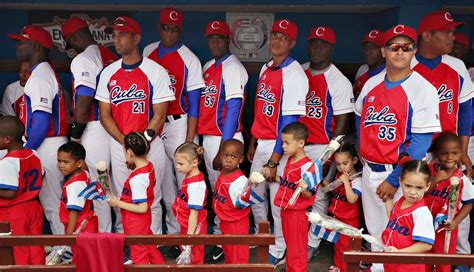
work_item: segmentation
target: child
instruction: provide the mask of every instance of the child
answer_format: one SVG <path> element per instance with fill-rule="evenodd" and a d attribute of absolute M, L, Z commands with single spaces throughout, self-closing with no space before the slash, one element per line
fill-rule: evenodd
<path fill-rule="evenodd" d="M 207 193 L 207 189 L 203 174 L 199 171 L 198 166 L 202 160 L 204 151 L 203 148 L 192 142 L 186 142 L 177 147 L 174 157 L 176 165 L 176 169 L 185 176 L 180 189 L 178 192 L 173 205 L 173 211 L 180 226 L 180 234 L 185 234 L 192 235 L 196 233 L 196 228 L 200 225 L 199 234 L 207 234 L 207 212 L 205 208 Z M 204 264 L 204 246 L 200 245 L 194 245 L 191 249 L 192 264 Z"/>
<path fill-rule="evenodd" d="M 328 213 L 332 214 L 334 218 L 354 227 L 358 229 L 360 224 L 359 219 L 361 190 L 361 180 L 360 176 L 350 181 L 350 177 L 356 173 L 355 165 L 358 161 L 358 157 L 353 143 L 345 143 L 334 154 L 334 159 L 338 172 L 339 172 L 335 179 L 340 179 L 343 183 L 332 191 L 330 205 L 328 209 Z M 330 271 L 341 271 L 345 272 L 347 264 L 342 262 L 342 253 L 349 249 L 349 236 L 341 235 L 334 247 L 334 266 L 330 267 Z"/>
<path fill-rule="evenodd" d="M 308 259 L 307 256 L 308 234 L 308 218 L 306 214 L 306 209 L 312 206 L 315 199 L 315 191 L 307 191 L 308 186 L 306 182 L 301 179 L 303 173 L 308 172 L 313 176 L 320 171 L 316 164 L 307 157 L 304 152 L 304 148 L 308 135 L 308 130 L 305 125 L 298 122 L 293 122 L 284 127 L 281 133 L 281 137 L 283 144 L 283 152 L 289 156 L 280 181 L 280 185 L 274 200 L 274 204 L 281 209 L 282 232 L 287 246 L 286 260 L 287 264 L 286 271 L 306 271 Z M 293 206 L 287 206 L 289 200 L 299 185 L 303 191 Z"/>
<path fill-rule="evenodd" d="M 146 158 L 150 145 L 142 132 L 131 132 L 124 137 L 124 147 L 125 157 L 127 165 L 133 165 L 134 169 L 130 174 L 124 184 L 120 200 L 115 197 L 111 197 L 109 201 L 110 206 L 120 208 L 122 217 L 124 234 L 141 234 L 145 235 L 152 234 L 151 227 L 151 206 L 154 200 L 155 172 L 153 165 Z M 161 254 L 154 245 L 130 245 L 130 252 L 131 261 L 135 264 L 164 264 L 165 262 Z M 156 134 L 154 130 L 148 129 L 146 132 L 148 136 L 152 137 Z"/>
<path fill-rule="evenodd" d="M 434 242 L 435 235 L 433 225 L 433 218 L 425 202 L 423 197 L 425 193 L 429 188 L 430 171 L 428 166 L 425 162 L 417 160 L 413 160 L 405 163 L 403 166 L 400 178 L 400 185 L 403 195 L 394 205 L 389 217 L 389 221 L 382 235 L 382 241 L 388 246 L 392 252 L 401 252 L 422 253 L 431 249 Z M 425 265 L 421 264 L 384 264 L 384 272 L 425 272 Z"/>
<path fill-rule="evenodd" d="M 84 220 L 88 220 L 80 232 L 90 232 L 94 233 L 98 232 L 98 221 L 96 216 L 94 216 L 93 206 L 93 202 L 82 197 L 78 197 L 78 194 L 90 184 L 90 180 L 88 174 L 84 169 L 86 168 L 85 161 L 86 152 L 82 145 L 76 142 L 69 142 L 59 147 L 58 152 L 58 167 L 60 171 L 65 177 L 59 210 L 60 221 L 62 222 L 65 228 L 65 234 L 71 235 L 81 224 Z"/>
<path fill-rule="evenodd" d="M 16 117 L 10 116 L 0 117 L 0 150 L 7 149 L 8 153 L 0 161 L 0 221 L 8 221 L 13 235 L 41 235 L 43 226 L 43 210 L 37 199 L 42 187 L 42 183 L 43 169 L 39 158 L 32 150 L 23 148 L 22 137 L 25 129 L 23 123 Z M 15 265 L 45 265 L 45 254 L 43 246 L 34 246 L 24 247 L 14 246 Z"/>
<path fill-rule="evenodd" d="M 250 224 L 249 221 L 250 203 L 264 202 L 261 198 L 248 187 L 245 193 L 241 194 L 243 189 L 247 186 L 248 180 L 239 168 L 239 164 L 243 161 L 244 146 L 242 142 L 236 139 L 231 139 L 224 142 L 220 156 L 221 172 L 217 179 L 213 195 L 213 207 L 216 214 L 220 220 L 220 227 L 223 234 L 248 234 Z M 226 264 L 244 264 L 249 263 L 249 245 L 223 245 L 222 249 L 224 253 L 224 260 Z"/>
<path fill-rule="evenodd" d="M 451 231 L 451 239 L 448 253 L 452 254 L 456 254 L 456 242 L 458 234 L 458 224 L 470 213 L 474 199 L 474 192 L 473 187 L 470 181 L 457 166 L 462 154 L 461 143 L 461 139 L 456 135 L 449 132 L 444 132 L 439 134 L 433 143 L 434 153 L 436 160 L 433 176 L 432 187 L 425 197 L 425 200 L 434 218 L 441 214 L 447 215 L 449 204 L 449 189 L 451 177 L 458 177 L 460 182 L 459 195 L 456 205 L 456 209 L 453 220 L 444 224 L 444 230 L 436 232 L 435 242 L 432 249 L 432 253 L 444 253 L 444 248 L 446 231 Z M 452 270 L 450 265 L 436 265 L 436 271 L 448 272 Z M 432 266 L 427 264 L 427 270 L 432 271 Z"/>

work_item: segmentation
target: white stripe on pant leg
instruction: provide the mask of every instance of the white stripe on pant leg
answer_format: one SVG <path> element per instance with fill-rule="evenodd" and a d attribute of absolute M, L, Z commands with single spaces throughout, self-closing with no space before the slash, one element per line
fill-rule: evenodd
<path fill-rule="evenodd" d="M 156 137 L 151 144 L 147 159 L 152 162 L 155 170 L 155 177 L 156 177 L 154 190 L 154 194 L 155 194 L 153 203 L 151 207 L 151 213 L 152 219 L 151 226 L 151 230 L 153 234 L 162 234 L 162 208 L 160 202 L 162 198 L 161 185 L 162 185 L 165 163 L 165 156 L 166 156 L 164 148 L 162 141 L 160 137 Z"/>
<path fill-rule="evenodd" d="M 258 229 L 258 223 L 269 220 L 267 219 L 268 212 L 268 183 L 264 182 L 254 188 L 255 192 L 264 199 L 264 203 L 259 203 L 251 206 L 252 211 L 254 218 L 256 228 Z M 260 170 L 270 157 L 272 153 L 275 142 L 275 140 L 258 140 L 257 146 L 251 167 L 251 172 L 255 171 Z"/>
<path fill-rule="evenodd" d="M 100 123 L 100 121 L 89 121 L 81 139 L 81 143 L 84 147 L 86 151 L 86 163 L 88 167 L 91 181 L 96 181 L 98 175 L 95 166 L 96 163 L 100 161 L 105 161 L 108 169 L 110 170 L 110 135 L 105 130 Z M 94 201 L 94 212 L 98 218 L 98 232 L 111 232 L 112 223 L 111 208 L 106 201 Z"/>
<path fill-rule="evenodd" d="M 114 193 L 116 197 L 120 198 L 123 189 L 124 183 L 127 179 L 131 172 L 127 167 L 125 160 L 124 149 L 122 145 L 118 142 L 113 139 L 112 138 L 110 142 L 111 150 L 110 148 L 111 160 L 112 184 L 112 188 Z M 123 233 L 122 219 L 120 209 L 116 208 L 116 217 L 115 228 L 117 233 Z"/>
<path fill-rule="evenodd" d="M 57 149 L 63 144 L 67 142 L 66 137 L 46 137 L 37 150 L 40 159 L 45 172 L 46 173 L 43 179 L 42 188 L 40 192 L 39 197 L 42 206 L 46 217 L 50 224 L 51 230 L 54 234 L 64 234 L 64 225 L 60 222 L 59 211 L 60 198 L 62 193 L 62 186 L 64 179 L 64 177 L 59 170 L 57 166 Z"/>

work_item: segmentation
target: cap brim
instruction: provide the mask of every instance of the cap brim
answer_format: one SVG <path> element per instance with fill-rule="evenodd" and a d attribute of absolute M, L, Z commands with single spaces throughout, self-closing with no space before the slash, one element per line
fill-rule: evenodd
<path fill-rule="evenodd" d="M 29 39 L 20 34 L 7 34 L 7 37 L 11 38 L 9 39 L 18 40 L 27 40 Z"/>

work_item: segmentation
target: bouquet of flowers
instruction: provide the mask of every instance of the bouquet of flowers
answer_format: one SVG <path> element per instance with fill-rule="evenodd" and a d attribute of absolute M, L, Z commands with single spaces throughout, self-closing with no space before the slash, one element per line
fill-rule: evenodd
<path fill-rule="evenodd" d="M 177 258 L 176 261 L 178 265 L 182 264 L 187 265 L 187 264 L 191 264 L 192 260 L 192 258 L 191 245 L 183 245 L 183 249 L 181 253 Z M 201 226 L 201 223 L 198 223 L 195 229 L 194 233 L 195 235 L 199 234 Z"/>
<path fill-rule="evenodd" d="M 326 193 L 332 191 L 338 187 L 342 184 L 342 180 L 339 178 L 330 183 L 325 187 L 321 188 L 321 192 Z M 362 172 L 358 172 L 353 175 L 350 176 L 350 180 L 352 180 L 354 179 L 362 176 Z"/>
<path fill-rule="evenodd" d="M 246 184 L 242 189 L 241 193 L 239 194 L 243 195 L 247 190 L 249 186 L 256 186 L 264 182 L 265 180 L 265 176 L 268 175 L 268 174 L 265 168 L 263 168 L 256 171 L 252 172 Z"/>
<path fill-rule="evenodd" d="M 329 145 L 326 148 L 321 155 L 316 161 L 316 163 L 320 165 L 322 167 L 326 162 L 342 144 L 344 137 L 344 135 L 340 135 L 330 141 Z M 301 193 L 302 189 L 298 185 L 298 187 L 293 194 L 288 202 L 287 206 L 285 208 L 288 206 L 293 206 Z M 308 184 L 308 189 L 313 189 L 311 188 L 321 181 L 315 181 L 314 180 L 315 184 L 310 184 L 306 181 L 307 179 L 306 177 L 302 176 L 303 181 L 307 182 Z"/>
<path fill-rule="evenodd" d="M 332 230 L 348 236 L 361 237 L 369 243 L 381 248 L 385 251 L 390 251 L 389 247 L 385 245 L 378 239 L 370 235 L 366 234 L 362 234 L 363 229 L 358 229 L 354 227 L 344 223 L 334 218 L 316 212 L 312 212 L 308 214 L 308 218 L 311 223 L 319 225 L 324 228 Z"/>
<path fill-rule="evenodd" d="M 448 208 L 447 222 L 449 222 L 453 220 L 456 211 L 459 195 L 460 186 L 460 182 L 459 177 L 455 176 L 454 176 L 450 178 L 450 182 L 448 198 L 449 203 Z M 451 231 L 447 230 L 445 235 L 444 252 L 444 253 L 448 253 L 450 245 L 451 235 Z"/>
<path fill-rule="evenodd" d="M 61 263 L 64 255 L 68 252 L 72 252 L 71 251 L 69 246 L 62 245 L 64 246 L 58 246 L 56 247 L 47 255 L 46 260 L 46 265 L 56 265 Z M 81 223 L 78 227 L 73 233 L 73 235 L 75 235 L 79 234 L 88 222 L 87 218 L 81 222 Z"/>
<path fill-rule="evenodd" d="M 110 183 L 110 178 L 108 172 L 107 165 L 105 161 L 100 161 L 95 164 L 95 165 L 98 175 L 98 181 L 100 185 L 105 191 L 106 198 L 109 199 L 112 195 Z"/>

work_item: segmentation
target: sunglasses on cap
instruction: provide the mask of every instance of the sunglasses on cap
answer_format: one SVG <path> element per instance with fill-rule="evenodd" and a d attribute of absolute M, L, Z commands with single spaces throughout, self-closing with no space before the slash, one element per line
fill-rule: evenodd
<path fill-rule="evenodd" d="M 390 50 L 392 52 L 398 52 L 401 48 L 403 52 L 411 52 L 415 49 L 415 45 L 413 43 L 407 44 L 400 44 L 394 43 L 386 46 L 386 49 Z"/>

